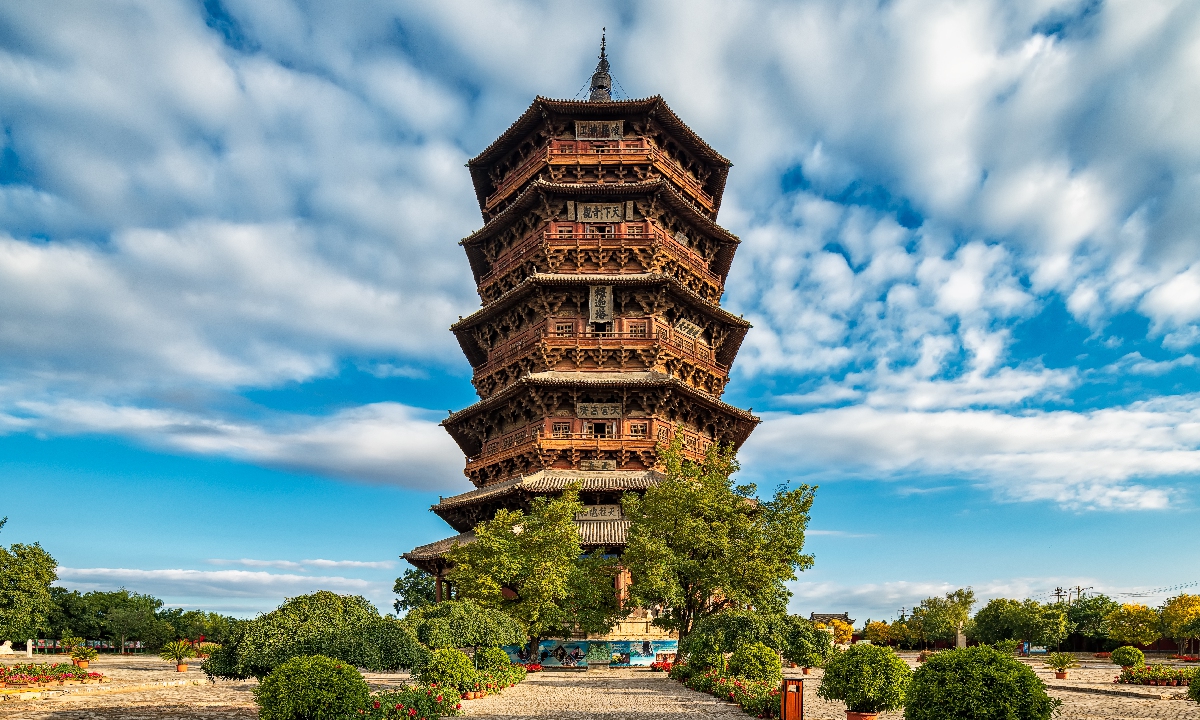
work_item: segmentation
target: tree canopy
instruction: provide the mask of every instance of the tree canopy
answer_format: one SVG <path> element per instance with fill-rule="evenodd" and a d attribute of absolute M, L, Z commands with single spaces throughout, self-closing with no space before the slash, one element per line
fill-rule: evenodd
<path fill-rule="evenodd" d="M 436 599 L 435 580 L 432 574 L 418 569 L 407 569 L 401 577 L 396 578 L 393 589 L 394 593 L 400 596 L 393 604 L 394 610 L 398 613 L 434 604 Z"/>
<path fill-rule="evenodd" d="M 913 611 L 912 621 L 919 630 L 921 638 L 927 640 L 954 640 L 959 632 L 963 631 L 971 617 L 970 612 L 976 601 L 974 592 L 970 587 L 946 593 L 944 597 L 928 597 Z"/>
<path fill-rule="evenodd" d="M 770 501 L 760 501 L 754 484 L 735 485 L 731 476 L 739 469 L 732 448 L 713 444 L 701 463 L 683 458 L 681 433 L 677 433 L 674 441 L 659 453 L 665 469 L 665 479 L 640 497 L 631 493 L 622 498 L 623 513 L 632 521 L 622 562 L 632 574 L 631 598 L 642 607 L 661 605 L 666 611 L 653 622 L 663 628 L 677 631 L 684 639 L 699 619 L 727 609 L 751 609 L 782 614 L 790 593 L 783 584 L 813 564 L 812 556 L 803 554 L 804 534 L 816 489 L 805 484 L 793 489 L 779 488 Z"/>
<path fill-rule="evenodd" d="M 1153 609 L 1141 604 L 1122 604 L 1119 608 L 1106 615 L 1104 626 L 1108 635 L 1113 640 L 1134 645 L 1147 645 L 1161 638 L 1159 614 Z"/>
<path fill-rule="evenodd" d="M 598 634 L 610 631 L 620 613 L 614 590 L 616 564 L 598 554 L 583 556 L 574 519 L 583 508 L 578 498 L 578 487 L 570 487 L 558 498 L 539 497 L 535 499 L 529 512 L 502 509 L 490 520 L 476 525 L 474 542 L 454 547 L 448 555 L 453 567 L 449 575 L 459 597 L 473 600 L 484 607 L 502 610 L 520 623 L 533 644 L 543 637 L 578 631 Z"/>
<path fill-rule="evenodd" d="M 453 600 L 422 606 L 410 611 L 403 621 L 412 628 L 420 642 L 431 649 L 475 647 L 497 647 L 507 645 L 522 645 L 525 640 L 524 630 L 513 618 L 503 611 L 482 607 L 470 600 Z"/>
<path fill-rule="evenodd" d="M 56 568 L 58 563 L 38 543 L 28 544 L 15 543 L 7 548 L 0 546 L 0 640 L 11 640 L 15 643 L 38 636 L 39 631 L 46 629 L 54 605 L 49 586 L 57 579 Z M 1 529 L 8 518 L 4 518 L 0 523 Z"/>

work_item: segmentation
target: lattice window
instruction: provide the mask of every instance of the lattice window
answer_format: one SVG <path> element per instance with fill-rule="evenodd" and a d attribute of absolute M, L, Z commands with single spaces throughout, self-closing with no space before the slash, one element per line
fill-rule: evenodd
<path fill-rule="evenodd" d="M 572 424 L 569 422 L 554 422 L 552 428 L 552 436 L 555 438 L 569 438 L 571 435 L 571 430 Z"/>
<path fill-rule="evenodd" d="M 664 427 L 658 429 L 658 440 L 666 443 L 669 439 L 669 429 Z"/>
<path fill-rule="evenodd" d="M 629 434 L 631 438 L 645 438 L 648 434 L 648 423 L 644 422 L 632 422 L 629 426 Z"/>
<path fill-rule="evenodd" d="M 570 322 L 556 322 L 554 332 L 557 337 L 570 337 L 574 335 L 574 323 Z"/>
<path fill-rule="evenodd" d="M 613 235 L 615 231 L 613 225 L 603 224 L 588 224 L 586 227 L 586 235 L 600 235 L 609 236 Z"/>
<path fill-rule="evenodd" d="M 630 224 L 626 226 L 626 231 L 625 231 L 627 235 L 642 235 L 644 231 L 644 227 L 640 224 Z"/>
<path fill-rule="evenodd" d="M 634 338 L 647 338 L 647 322 L 644 320 L 629 320 L 626 324 L 629 335 Z"/>
<path fill-rule="evenodd" d="M 565 236 L 569 237 L 574 235 L 574 226 L 571 224 L 561 224 L 557 226 L 556 232 L 558 236 Z"/>

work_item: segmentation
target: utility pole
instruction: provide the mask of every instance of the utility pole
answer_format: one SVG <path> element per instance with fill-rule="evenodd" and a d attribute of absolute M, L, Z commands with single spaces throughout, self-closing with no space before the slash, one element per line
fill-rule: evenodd
<path fill-rule="evenodd" d="M 1056 587 L 1056 588 L 1053 594 L 1056 598 L 1056 602 L 1062 602 L 1063 598 L 1070 594 L 1066 592 L 1060 587 Z"/>

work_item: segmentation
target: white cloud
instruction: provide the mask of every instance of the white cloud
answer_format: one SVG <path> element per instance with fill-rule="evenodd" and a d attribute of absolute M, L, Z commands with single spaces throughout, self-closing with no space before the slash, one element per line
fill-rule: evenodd
<path fill-rule="evenodd" d="M 236 564 L 248 567 L 269 567 L 279 569 L 305 571 L 308 567 L 327 568 L 333 568 L 337 567 L 348 568 L 389 569 L 395 566 L 395 561 L 367 561 L 345 560 L 311 559 L 305 559 L 301 561 L 275 560 L 264 560 L 243 558 L 238 560 L 218 559 L 212 559 L 206 560 L 207 563 L 217 565 L 227 565 Z"/>
<path fill-rule="evenodd" d="M 948 476 L 991 489 L 1009 500 L 1050 501 L 1069 508 L 1120 509 L 1159 509 L 1183 498 L 1179 483 L 1200 473 L 1200 412 L 1194 394 L 1089 412 L 1035 411 L 1013 414 L 984 410 L 923 412 L 855 406 L 794 415 L 770 414 L 744 447 L 745 466 L 753 472 L 812 477 L 854 476 L 893 479 L 917 476 Z"/>
<path fill-rule="evenodd" d="M 389 569 L 395 566 L 395 561 L 366 561 L 344 560 L 310 559 L 302 561 L 306 565 L 324 568 L 338 567 L 357 568 Z"/>
<path fill-rule="evenodd" d="M 371 597 L 382 597 L 388 592 L 378 583 L 361 579 L 332 576 L 318 576 L 270 573 L 266 571 L 165 569 L 95 568 L 58 567 L 59 584 L 72 589 L 87 590 L 110 590 L 125 586 L 159 597 L 278 598 L 281 603 L 283 598 L 322 590 L 331 590 L 343 594 L 361 594 Z"/>
<path fill-rule="evenodd" d="M 26 421 L 58 434 L 101 433 L 123 435 L 188 453 L 233 457 L 257 464 L 352 479 L 398 484 L 423 489 L 467 487 L 462 474 L 462 453 L 444 431 L 429 417 L 430 413 L 395 403 L 378 403 L 345 410 L 326 417 L 276 414 L 264 425 L 174 410 L 150 409 L 73 401 L 53 403 L 27 402 L 20 407 L 35 419 Z"/>

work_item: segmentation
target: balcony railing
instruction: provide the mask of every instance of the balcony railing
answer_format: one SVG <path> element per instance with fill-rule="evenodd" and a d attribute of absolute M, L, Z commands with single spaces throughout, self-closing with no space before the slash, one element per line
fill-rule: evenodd
<path fill-rule="evenodd" d="M 719 291 L 722 286 L 722 279 L 710 270 L 706 261 L 693 249 L 681 243 L 668 233 L 656 227 L 651 227 L 648 233 L 566 233 L 545 229 L 535 231 L 501 254 L 478 283 L 483 287 L 503 276 L 525 261 L 529 254 L 540 249 L 544 252 L 553 249 L 574 249 L 578 250 L 607 249 L 620 250 L 624 249 L 664 247 L 673 251 L 673 256 L 691 272 Z"/>
<path fill-rule="evenodd" d="M 617 349 L 650 347 L 656 344 L 664 345 L 677 355 L 713 373 L 723 375 L 728 373 L 729 367 L 716 361 L 711 347 L 677 332 L 669 325 L 656 321 L 647 325 L 646 332 L 598 332 L 591 330 L 579 330 L 573 319 L 567 321 L 550 319 L 542 322 L 506 340 L 490 352 L 486 363 L 475 371 L 476 376 L 484 375 L 525 354 L 531 344 L 543 342 L 558 347 L 592 348 L 597 347 Z M 557 326 L 568 323 L 573 324 L 569 331 L 559 331 Z"/>
<path fill-rule="evenodd" d="M 672 181 L 689 192 L 707 214 L 714 212 L 715 205 L 712 196 L 703 189 L 703 184 L 666 153 L 642 140 L 631 141 L 605 140 L 551 140 L 547 144 L 531 153 L 521 164 L 505 175 L 485 202 L 485 210 L 491 211 L 517 188 L 523 185 L 540 171 L 542 165 L 595 165 L 650 162 Z"/>
<path fill-rule="evenodd" d="M 683 448 L 685 453 L 697 457 L 702 457 L 712 443 L 710 439 L 692 431 L 673 428 L 666 423 L 647 419 L 648 435 L 632 435 L 621 432 L 622 421 L 610 421 L 606 426 L 612 430 L 605 433 L 591 433 L 577 432 L 561 433 L 545 432 L 546 425 L 552 424 L 553 420 L 534 424 L 515 430 L 485 442 L 479 454 L 467 457 L 469 469 L 501 460 L 503 456 L 517 454 L 533 448 L 554 450 L 563 449 L 610 451 L 628 450 L 633 451 L 653 450 L 660 440 L 659 433 L 663 433 L 662 442 L 669 442 L 676 432 L 683 432 Z"/>

